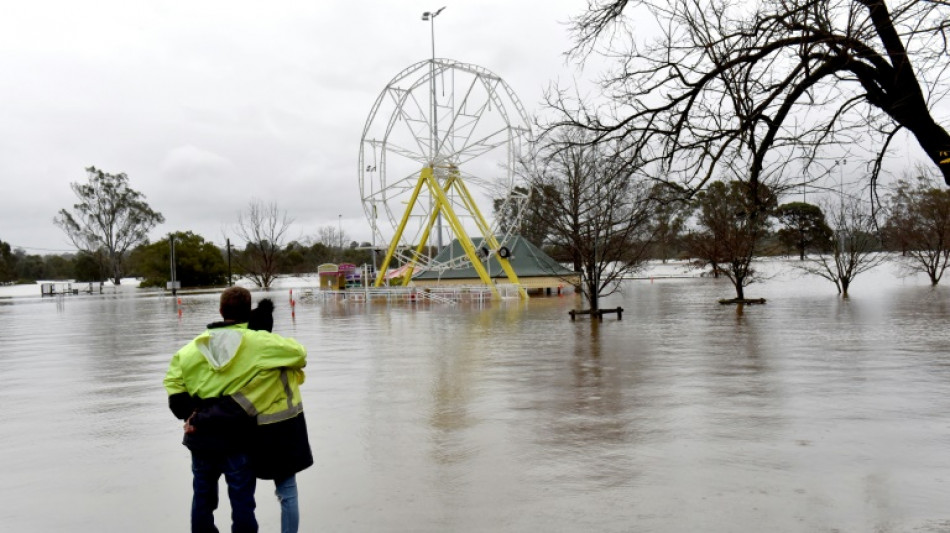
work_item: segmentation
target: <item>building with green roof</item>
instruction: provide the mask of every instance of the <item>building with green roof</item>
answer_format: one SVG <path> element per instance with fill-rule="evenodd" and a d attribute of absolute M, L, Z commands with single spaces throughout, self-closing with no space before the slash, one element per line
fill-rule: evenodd
<path fill-rule="evenodd" d="M 508 238 L 503 249 L 491 254 L 488 260 L 484 259 L 483 238 L 472 238 L 475 248 L 483 251 L 479 254 L 490 278 L 496 283 L 509 283 L 508 277 L 499 263 L 497 257 L 498 253 L 507 254 L 509 263 L 517 276 L 522 287 L 530 292 L 550 291 L 580 284 L 580 274 L 567 269 L 530 242 L 519 236 Z M 424 288 L 474 286 L 483 285 L 482 281 L 475 269 L 467 259 L 459 240 L 455 239 L 439 253 L 433 262 L 437 264 L 460 266 L 448 266 L 442 269 L 420 271 L 412 277 L 412 285 Z"/>

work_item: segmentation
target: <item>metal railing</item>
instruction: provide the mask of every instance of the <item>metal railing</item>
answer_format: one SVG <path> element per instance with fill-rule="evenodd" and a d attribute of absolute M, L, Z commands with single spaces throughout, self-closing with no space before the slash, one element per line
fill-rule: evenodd
<path fill-rule="evenodd" d="M 363 287 L 344 290 L 326 290 L 322 289 L 304 292 L 303 297 L 309 299 L 321 299 L 325 301 L 333 300 L 348 303 L 382 302 L 391 303 L 413 303 L 418 302 L 454 305 L 460 302 L 476 302 L 481 303 L 491 300 L 492 296 L 491 291 L 486 287 L 453 287 L 424 289 L 413 287 L 396 287 L 374 288 Z M 509 291 L 517 297 L 516 287 Z"/>

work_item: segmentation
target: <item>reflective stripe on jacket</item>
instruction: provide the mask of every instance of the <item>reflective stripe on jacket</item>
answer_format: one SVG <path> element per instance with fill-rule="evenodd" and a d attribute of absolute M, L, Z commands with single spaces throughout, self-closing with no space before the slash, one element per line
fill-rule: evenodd
<path fill-rule="evenodd" d="M 298 369 L 283 368 L 261 372 L 239 391 L 231 396 L 250 415 L 256 417 L 258 425 L 270 424 L 287 420 L 294 417 L 303 411 L 302 401 L 299 386 L 304 380 L 304 372 Z"/>

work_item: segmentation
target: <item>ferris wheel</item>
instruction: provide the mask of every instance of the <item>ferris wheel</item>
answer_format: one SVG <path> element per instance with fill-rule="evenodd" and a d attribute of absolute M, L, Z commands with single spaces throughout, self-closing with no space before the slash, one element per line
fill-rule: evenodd
<path fill-rule="evenodd" d="M 515 188 L 517 159 L 530 140 L 530 122 L 516 94 L 499 76 L 481 67 L 446 59 L 432 59 L 419 62 L 403 70 L 388 83 L 374 103 L 364 126 L 359 153 L 359 177 L 362 206 L 374 233 L 374 246 L 389 247 L 382 271 L 391 260 L 417 269 L 440 270 L 477 263 L 496 253 L 500 258 L 528 198 L 525 190 Z M 471 235 L 483 237 L 476 253 L 446 253 L 446 247 L 472 245 Z M 499 220 L 489 224 L 484 214 L 506 213 L 504 227 Z"/>

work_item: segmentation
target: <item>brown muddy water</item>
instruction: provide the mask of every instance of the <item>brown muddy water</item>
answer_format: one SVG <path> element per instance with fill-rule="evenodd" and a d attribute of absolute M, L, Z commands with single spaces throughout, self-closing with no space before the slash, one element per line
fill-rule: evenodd
<path fill-rule="evenodd" d="M 293 318 L 286 289 L 270 292 L 277 304 L 275 331 L 300 340 L 310 352 L 303 394 L 316 464 L 298 476 L 303 531 L 519 532 L 523 531 L 728 532 L 887 532 L 950 531 L 950 286 L 931 289 L 922 278 L 897 278 L 885 268 L 857 279 L 851 299 L 842 301 L 828 282 L 785 275 L 748 289 L 749 297 L 768 297 L 768 304 L 738 310 L 716 302 L 733 294 L 726 282 L 705 279 L 633 280 L 603 306 L 624 306 L 623 319 L 569 321 L 567 312 L 579 304 L 572 296 L 477 304 L 347 304 L 300 298 Z M 187 530 L 190 500 L 189 456 L 180 443 L 182 426 L 169 414 L 161 383 L 170 355 L 216 317 L 217 294 L 184 295 L 180 319 L 175 300 L 127 288 L 101 296 L 0 298 L 0 403 L 5 411 L 0 429 L 0 523 L 5 532 L 166 532 Z M 258 485 L 258 515 L 263 531 L 278 531 L 279 511 L 271 483 Z M 227 531 L 229 507 L 224 497 L 217 521 Z"/>

